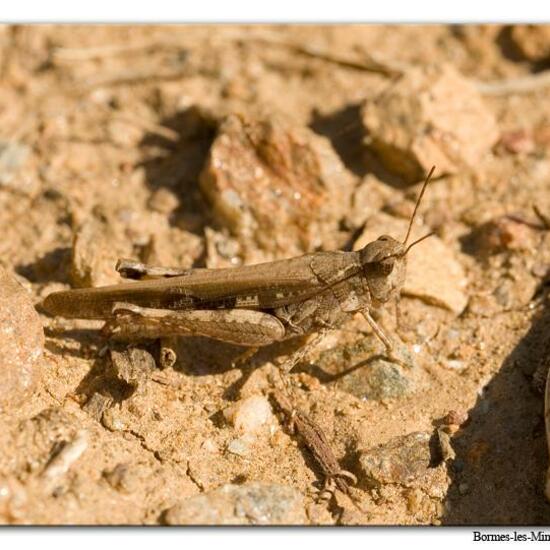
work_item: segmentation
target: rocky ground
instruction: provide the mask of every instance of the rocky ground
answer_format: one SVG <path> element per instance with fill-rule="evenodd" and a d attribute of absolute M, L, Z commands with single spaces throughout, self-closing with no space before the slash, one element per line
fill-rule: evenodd
<path fill-rule="evenodd" d="M 0 361 L 0 522 L 29 524 L 549 524 L 550 508 L 543 496 L 547 458 L 543 396 L 550 340 L 547 291 L 550 262 L 550 174 L 549 27 L 519 26 L 41 26 L 0 27 Z M 384 233 L 403 239 L 422 182 L 432 165 L 437 165 L 413 228 L 413 238 L 436 233 L 412 249 L 401 299 L 376 313 L 379 321 L 412 361 L 409 368 L 382 359 L 382 346 L 361 316 L 332 332 L 289 376 L 295 406 L 322 430 L 338 464 L 358 479 L 348 492 L 322 493 L 324 473 L 302 434 L 292 433 L 272 396 L 279 362 L 304 343 L 292 341 L 265 348 L 244 364 L 233 363 L 243 348 L 196 337 L 176 341 L 177 363 L 160 369 L 158 343 L 106 342 L 99 332 L 102 322 L 49 316 L 40 303 L 52 291 L 122 282 L 114 267 L 119 256 L 163 266 L 227 267 L 285 258 L 317 250 L 357 249 Z"/>

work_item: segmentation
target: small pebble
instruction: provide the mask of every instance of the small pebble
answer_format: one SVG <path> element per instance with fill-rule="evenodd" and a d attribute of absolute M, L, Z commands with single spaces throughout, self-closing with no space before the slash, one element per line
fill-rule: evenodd
<path fill-rule="evenodd" d="M 425 473 L 430 466 L 431 460 L 430 444 L 431 434 L 422 432 L 416 432 L 393 438 L 386 443 L 375 448 L 362 452 L 359 457 L 359 462 L 362 472 L 362 478 L 366 480 L 367 484 L 374 487 L 389 484 L 407 485 Z"/>
<path fill-rule="evenodd" d="M 450 410 L 443 419 L 443 422 L 448 425 L 455 425 L 460 426 L 464 424 L 468 421 L 468 414 L 466 411 L 462 411 Z"/>
<path fill-rule="evenodd" d="M 69 470 L 87 449 L 89 444 L 89 438 L 88 433 L 84 430 L 80 430 L 72 440 L 64 443 L 59 452 L 52 457 L 41 476 L 51 490 Z"/>
<path fill-rule="evenodd" d="M 505 132 L 501 136 L 499 143 L 500 146 L 510 153 L 515 154 L 527 154 L 532 153 L 535 149 L 535 143 L 532 134 L 523 129 Z"/>
<path fill-rule="evenodd" d="M 458 487 L 459 493 L 462 495 L 464 495 L 468 493 L 469 489 L 469 485 L 466 483 L 460 483 Z"/>
<path fill-rule="evenodd" d="M 29 146 L 18 142 L 10 142 L 0 141 L 0 185 L 7 185 L 11 184 L 18 170 L 24 165 L 28 158 L 30 151 Z"/>
<path fill-rule="evenodd" d="M 156 367 L 156 363 L 154 357 L 146 350 L 133 346 L 123 351 L 118 351 L 114 349 L 110 350 L 112 376 L 134 388 L 137 388 L 147 380 Z"/>
<path fill-rule="evenodd" d="M 240 390 L 240 397 L 244 398 L 256 395 L 268 391 L 272 388 L 271 379 L 277 375 L 278 369 L 273 364 L 268 362 L 266 364 L 254 369 L 247 377 Z"/>
<path fill-rule="evenodd" d="M 531 274 L 536 277 L 541 279 L 550 276 L 550 265 L 546 262 L 536 262 L 531 269 Z"/>
<path fill-rule="evenodd" d="M 319 390 L 322 386 L 318 378 L 314 377 L 307 373 L 301 371 L 297 377 L 299 382 L 301 386 L 309 391 Z"/>
<path fill-rule="evenodd" d="M 0 379 L 0 411 L 15 407 L 18 405 L 34 391 L 40 378 L 39 367 L 44 345 L 44 334 L 40 319 L 32 304 L 29 293 L 6 271 L 0 268 L 0 364 L 2 375 Z"/>
<path fill-rule="evenodd" d="M 95 392 L 87 401 L 82 408 L 92 417 L 97 421 L 100 421 L 104 412 L 109 408 L 113 401 L 111 397 Z"/>
<path fill-rule="evenodd" d="M 338 389 L 349 393 L 361 399 L 369 399 L 379 401 L 394 398 L 398 398 L 410 394 L 414 389 L 414 385 L 406 376 L 400 366 L 381 359 L 378 359 L 371 362 L 367 367 L 354 370 L 342 377 L 338 379 L 334 385 Z"/>
<path fill-rule="evenodd" d="M 494 254 L 505 251 L 524 250 L 528 250 L 532 247 L 533 241 L 533 232 L 526 224 L 513 220 L 506 216 L 501 216 L 492 219 L 478 227 L 474 231 L 472 235 L 474 239 L 475 245 L 478 251 L 487 254 Z"/>
<path fill-rule="evenodd" d="M 149 207 L 153 210 L 165 215 L 167 215 L 174 211 L 179 205 L 179 200 L 175 193 L 165 187 L 161 187 L 153 193 L 148 202 Z"/>
<path fill-rule="evenodd" d="M 456 453 L 453 448 L 451 442 L 451 435 L 441 428 L 437 430 L 439 444 L 443 461 L 446 462 L 452 460 L 456 457 Z"/>
<path fill-rule="evenodd" d="M 448 368 L 452 370 L 454 370 L 460 372 L 464 371 L 467 367 L 467 364 L 463 361 L 455 359 L 448 359 L 443 362 L 443 365 Z"/>
<path fill-rule="evenodd" d="M 102 425 L 109 430 L 114 431 L 121 431 L 127 429 L 126 421 L 125 422 L 121 413 L 120 407 L 113 407 L 104 411 L 101 420 Z"/>
<path fill-rule="evenodd" d="M 218 451 L 218 448 L 215 442 L 211 439 L 205 439 L 202 444 L 201 448 L 210 453 L 214 453 Z"/>
<path fill-rule="evenodd" d="M 248 456 L 250 448 L 249 450 L 250 442 L 246 437 L 234 439 L 227 445 L 227 451 L 232 454 L 243 457 Z"/>
<path fill-rule="evenodd" d="M 270 403 L 264 396 L 258 395 L 252 395 L 252 396 L 242 399 L 233 405 L 224 410 L 224 416 L 235 428 L 239 432 L 245 434 L 255 434 L 268 424 L 275 422 Z"/>
<path fill-rule="evenodd" d="M 120 463 L 112 470 L 103 472 L 103 476 L 112 488 L 122 493 L 129 494 L 133 492 L 139 488 L 139 479 L 136 473 L 129 464 Z"/>
<path fill-rule="evenodd" d="M 510 38 L 514 45 L 524 58 L 532 62 L 540 62 L 547 61 L 550 56 L 550 29 L 548 25 L 532 24 L 524 25 L 515 25 L 511 27 L 510 34 Z"/>
<path fill-rule="evenodd" d="M 302 495 L 296 489 L 286 486 L 271 484 L 251 483 L 244 485 L 224 485 L 213 491 L 192 497 L 185 500 L 165 511 L 164 516 L 164 522 L 169 525 L 303 525 L 307 522 Z"/>

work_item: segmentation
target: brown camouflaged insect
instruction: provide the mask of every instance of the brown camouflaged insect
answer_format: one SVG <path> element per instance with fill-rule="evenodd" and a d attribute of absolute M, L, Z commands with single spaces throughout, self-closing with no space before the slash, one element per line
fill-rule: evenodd
<path fill-rule="evenodd" d="M 360 311 L 383 344 L 390 359 L 402 363 L 394 354 L 394 346 L 370 314 L 371 310 L 383 305 L 400 292 L 406 276 L 407 252 L 429 235 L 407 245 L 418 206 L 434 171 L 433 166 L 425 181 L 414 210 L 405 239 L 401 242 L 385 234 L 358 251 L 316 252 L 293 258 L 255 265 L 221 269 L 185 269 L 148 266 L 131 260 L 120 260 L 116 268 L 123 277 L 141 280 L 135 283 L 55 292 L 46 297 L 43 306 L 49 313 L 66 317 L 106 320 L 106 332 L 121 339 L 146 338 L 199 335 L 256 349 L 274 342 L 340 327 L 349 315 Z M 288 372 L 314 343 L 310 342 L 282 367 Z"/>

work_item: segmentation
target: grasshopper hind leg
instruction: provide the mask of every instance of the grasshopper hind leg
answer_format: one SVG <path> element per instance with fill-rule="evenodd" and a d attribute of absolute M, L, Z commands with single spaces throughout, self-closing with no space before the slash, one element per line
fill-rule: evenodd
<path fill-rule="evenodd" d="M 284 362 L 279 365 L 279 368 L 282 373 L 287 374 L 299 363 L 305 359 L 319 344 L 328 332 L 330 329 L 322 329 L 316 334 L 310 338 L 306 344 L 291 354 Z"/>
<path fill-rule="evenodd" d="M 107 334 L 117 339 L 126 340 L 148 338 L 162 338 L 180 336 L 204 336 L 232 344 L 255 347 L 267 345 L 284 338 L 285 329 L 282 323 L 274 316 L 257 311 L 241 309 L 225 310 L 172 310 L 141 307 L 134 304 L 118 302 L 114 304 L 112 311 L 112 319 L 106 323 Z"/>

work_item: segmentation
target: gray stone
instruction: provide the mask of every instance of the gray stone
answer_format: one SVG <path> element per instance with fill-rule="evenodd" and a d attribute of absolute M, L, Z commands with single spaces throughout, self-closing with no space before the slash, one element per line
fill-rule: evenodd
<path fill-rule="evenodd" d="M 306 523 L 306 518 L 302 495 L 295 489 L 286 486 L 256 483 L 251 483 L 246 485 L 237 485 L 227 484 L 213 491 L 193 497 L 187 499 L 167 510 L 164 515 L 164 522 L 170 525 L 301 525 Z"/>
<path fill-rule="evenodd" d="M 416 479 L 424 475 L 430 466 L 431 460 L 430 444 L 431 434 L 423 432 L 414 432 L 403 436 L 398 436 L 375 448 L 362 452 L 359 457 L 359 462 L 362 472 L 362 478 L 368 486 L 375 487 L 388 484 L 408 485 Z"/>
<path fill-rule="evenodd" d="M 336 381 L 335 387 L 340 390 L 347 392 L 361 399 L 383 400 L 384 399 L 397 398 L 409 394 L 414 388 L 412 382 L 405 376 L 401 367 L 393 363 L 381 359 L 373 361 L 370 365 L 354 370 Z"/>

